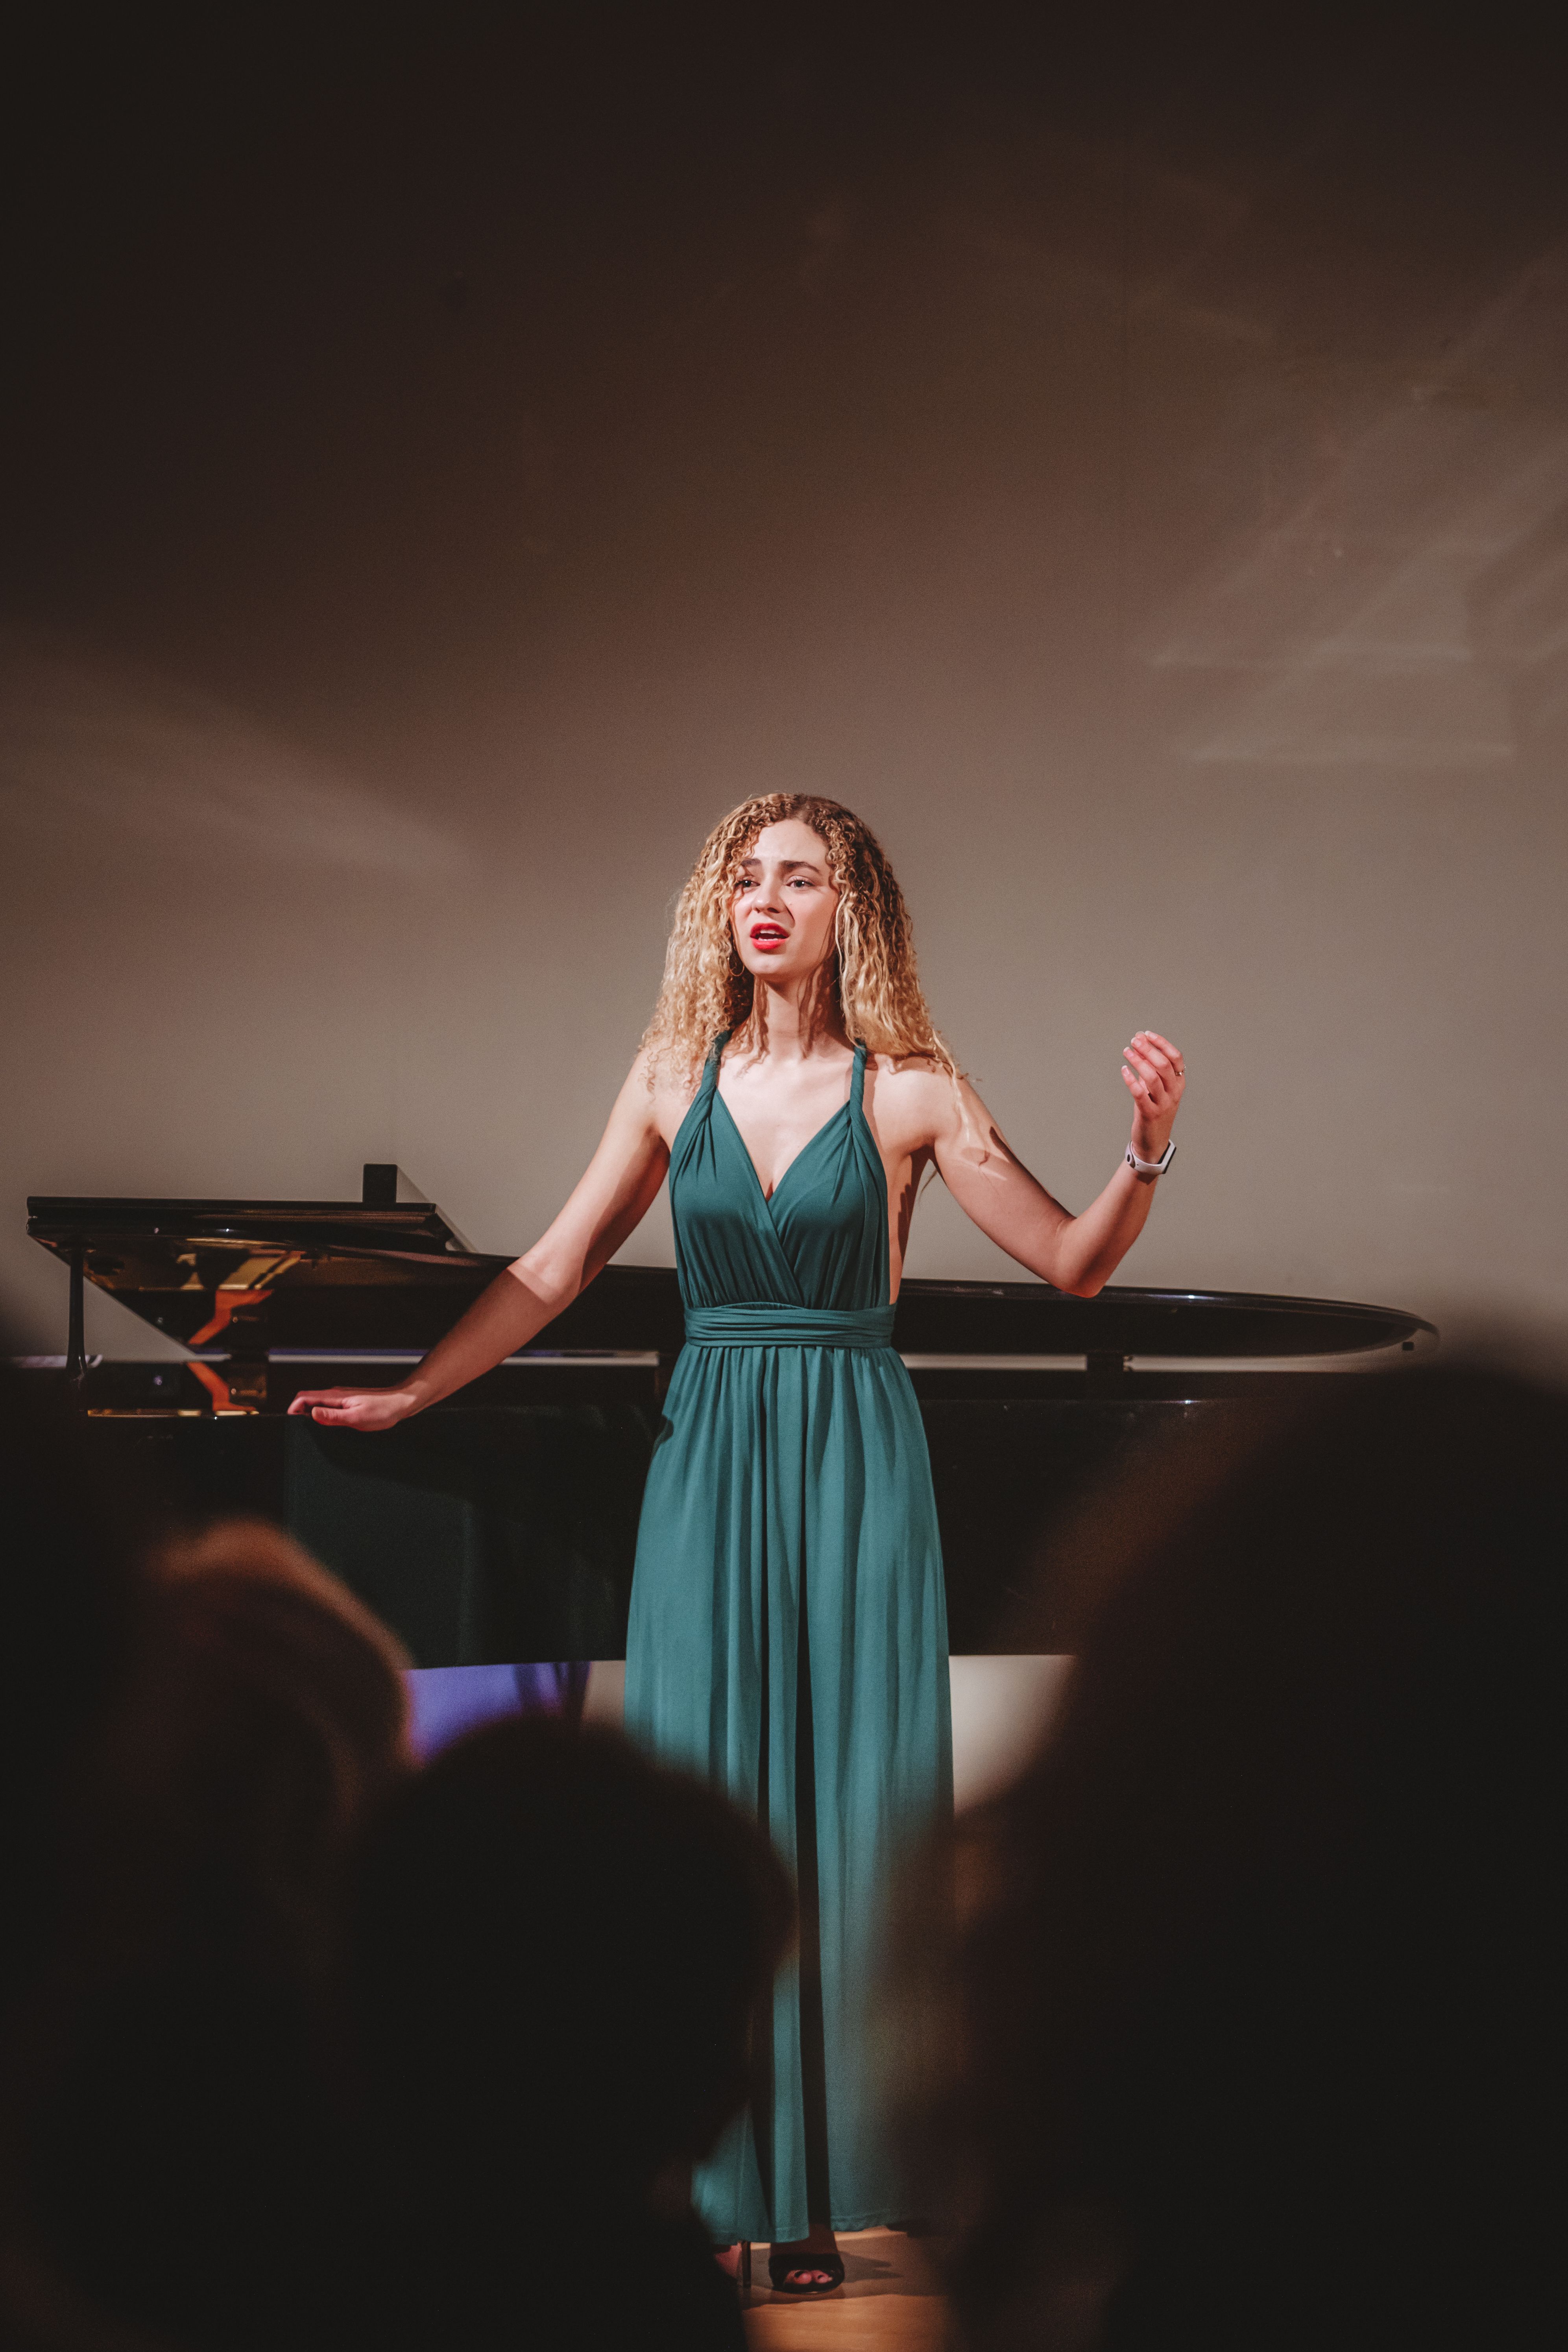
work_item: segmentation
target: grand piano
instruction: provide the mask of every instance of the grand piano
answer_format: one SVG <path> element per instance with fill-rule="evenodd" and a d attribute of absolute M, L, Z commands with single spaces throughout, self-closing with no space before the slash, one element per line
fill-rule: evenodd
<path fill-rule="evenodd" d="M 269 1202 L 42 1197 L 28 1201 L 29 1234 L 68 1270 L 68 1351 L 56 1369 L 79 1403 L 106 1475 L 133 1479 L 174 1521 L 227 1509 L 261 1511 L 289 1527 L 392 1626 L 420 1666 L 621 1657 L 639 1501 L 665 1386 L 683 1334 L 674 1271 L 613 1265 L 524 1351 L 456 1397 L 389 1433 L 368 1436 L 285 1417 L 300 1388 L 396 1379 L 509 1261 L 481 1253 L 392 1165 L 367 1165 L 361 1202 Z M 1033 1646 L 1066 1646 L 1051 1613 L 1052 1527 L 1086 1486 L 1169 1425 L 1246 1413 L 1260 1399 L 1417 1356 L 1436 1342 L 1433 1326 L 1402 1310 L 1331 1301 L 1116 1286 L 1080 1300 L 1037 1283 L 910 1280 L 901 1288 L 895 1333 L 920 1400 L 932 1460 L 954 1653 L 997 1651 L 1026 1589 Z M 89 1282 L 187 1350 L 184 1360 L 89 1361 L 84 1349 L 84 1298 Z"/>

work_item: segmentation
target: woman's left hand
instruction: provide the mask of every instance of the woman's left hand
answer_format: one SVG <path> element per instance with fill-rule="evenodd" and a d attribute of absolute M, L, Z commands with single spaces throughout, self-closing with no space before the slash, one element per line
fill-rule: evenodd
<path fill-rule="evenodd" d="M 1131 1144 L 1138 1159 L 1152 1160 L 1163 1156 L 1185 1086 L 1184 1059 L 1180 1050 L 1160 1033 L 1139 1031 L 1125 1050 L 1121 1074 L 1135 1101 Z"/>

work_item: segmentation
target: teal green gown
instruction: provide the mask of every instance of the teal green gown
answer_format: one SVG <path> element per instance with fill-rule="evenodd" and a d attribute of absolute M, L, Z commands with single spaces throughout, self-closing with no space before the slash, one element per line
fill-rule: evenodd
<path fill-rule="evenodd" d="M 945 1600 L 924 1429 L 907 1370 L 892 1347 L 887 1179 L 863 1109 L 865 1048 L 856 1049 L 849 1101 L 812 1138 L 768 1199 L 717 1085 L 721 1037 L 672 1148 L 669 1182 L 687 1340 L 670 1384 L 643 1503 L 627 1638 L 626 1726 L 662 1757 L 710 1779 L 763 1822 L 801 1889 L 801 1953 L 779 1973 L 769 2034 L 759 2029 L 752 2103 L 696 2176 L 696 2206 L 717 2242 L 803 2239 L 813 2218 L 849 2230 L 897 2220 L 905 2208 L 880 2120 L 867 2021 L 891 1876 L 909 1846 L 952 1801 Z"/>

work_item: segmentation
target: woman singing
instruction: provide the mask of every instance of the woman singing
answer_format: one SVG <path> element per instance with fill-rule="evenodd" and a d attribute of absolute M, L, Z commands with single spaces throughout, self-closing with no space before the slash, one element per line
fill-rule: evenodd
<path fill-rule="evenodd" d="M 1089 1210 L 1070 1216 L 1016 1160 L 935 1029 L 917 981 L 907 908 L 879 842 L 850 811 L 815 796 L 773 795 L 744 802 L 710 834 L 679 901 L 656 1014 L 587 1171 L 543 1239 L 496 1280 L 402 1388 L 302 1391 L 289 1409 L 340 1426 L 382 1430 L 449 1394 L 525 1345 L 579 1294 L 634 1232 L 668 1172 L 686 1329 L 644 1496 L 627 1639 L 626 1726 L 662 1755 L 717 1781 L 765 1822 L 800 1887 L 801 1943 L 754 2048 L 752 2105 L 697 2175 L 696 2203 L 717 2240 L 768 2242 L 775 2288 L 820 2294 L 844 2276 L 833 2232 L 895 2221 L 902 2206 L 877 2121 L 863 2010 L 889 1874 L 904 1847 L 952 1798 L 943 1579 L 928 1458 L 915 1394 L 892 1341 L 893 1311 L 919 1181 L 932 1163 L 973 1222 L 1018 1262 L 1060 1289 L 1088 1297 L 1104 1285 L 1142 1230 L 1185 1080 L 1182 1055 L 1158 1033 L 1138 1032 L 1121 1066 L 1133 1105 L 1131 1152 Z"/>

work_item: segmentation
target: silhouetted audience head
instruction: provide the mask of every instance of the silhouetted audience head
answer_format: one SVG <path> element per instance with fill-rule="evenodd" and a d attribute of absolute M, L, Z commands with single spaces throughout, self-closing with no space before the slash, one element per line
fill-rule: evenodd
<path fill-rule="evenodd" d="M 94 1942 L 126 1941 L 140 1956 L 165 1948 L 243 1954 L 254 1971 L 320 1969 L 336 1937 L 340 1878 L 348 1835 L 369 1803 L 410 1766 L 403 1652 L 378 1619 L 286 1535 L 266 1521 L 230 1518 L 153 1554 L 151 1609 L 136 1671 L 108 1726 L 95 1826 L 100 1843 L 90 1882 L 92 1899 L 106 1907 Z"/>
<path fill-rule="evenodd" d="M 39 2021 L 40 2053 L 26 2143 L 27 2216 L 39 2262 L 100 2313 L 191 2347 L 261 2347 L 331 2337 L 340 2159 L 318 2011 L 340 1924 L 346 1842 L 365 1806 L 408 1768 L 400 1653 L 378 1623 L 283 1535 L 261 1522 L 226 1522 L 155 1556 L 143 1625 L 125 1682 L 96 1740 L 93 1771 L 67 1836 L 70 1901 L 52 2007 Z"/>
<path fill-rule="evenodd" d="M 140 1632 L 143 1583 L 138 1560 L 142 1517 L 123 1491 L 95 1475 L 63 1388 L 0 1360 L 0 1895 L 7 1923 L 0 1942 L 0 2023 L 47 1960 L 58 1933 L 64 1809 L 82 1769 L 82 1755 L 118 1690 Z"/>
<path fill-rule="evenodd" d="M 1227 1435 L 1152 1467 L 1120 1525 L 1124 1555 L 1081 1647 L 1059 1718 L 1019 1786 L 958 1826 L 957 2063 L 936 2113 L 960 2232 L 951 2271 L 965 2342 L 984 2352 L 1098 2347 L 1111 2352 L 1325 2352 L 1328 2347 L 1536 2346 L 1561 2322 L 1546 2054 L 1555 2032 L 1563 1958 L 1555 1898 L 1563 1830 L 1564 1402 L 1514 1381 L 1462 1371 L 1343 1380 L 1329 1402 L 1259 1438 Z"/>
<path fill-rule="evenodd" d="M 358 1872 L 348 1985 L 371 2138 L 384 2166 L 383 2244 L 391 2239 L 392 2335 L 423 2343 L 740 2343 L 734 2290 L 713 2265 L 672 2173 L 707 2152 L 746 2095 L 749 2030 L 789 1932 L 788 1885 L 764 1838 L 708 1787 L 650 1762 L 619 1737 L 532 1717 L 493 1725 L 453 1747 L 393 1798 L 368 1834 Z"/>

